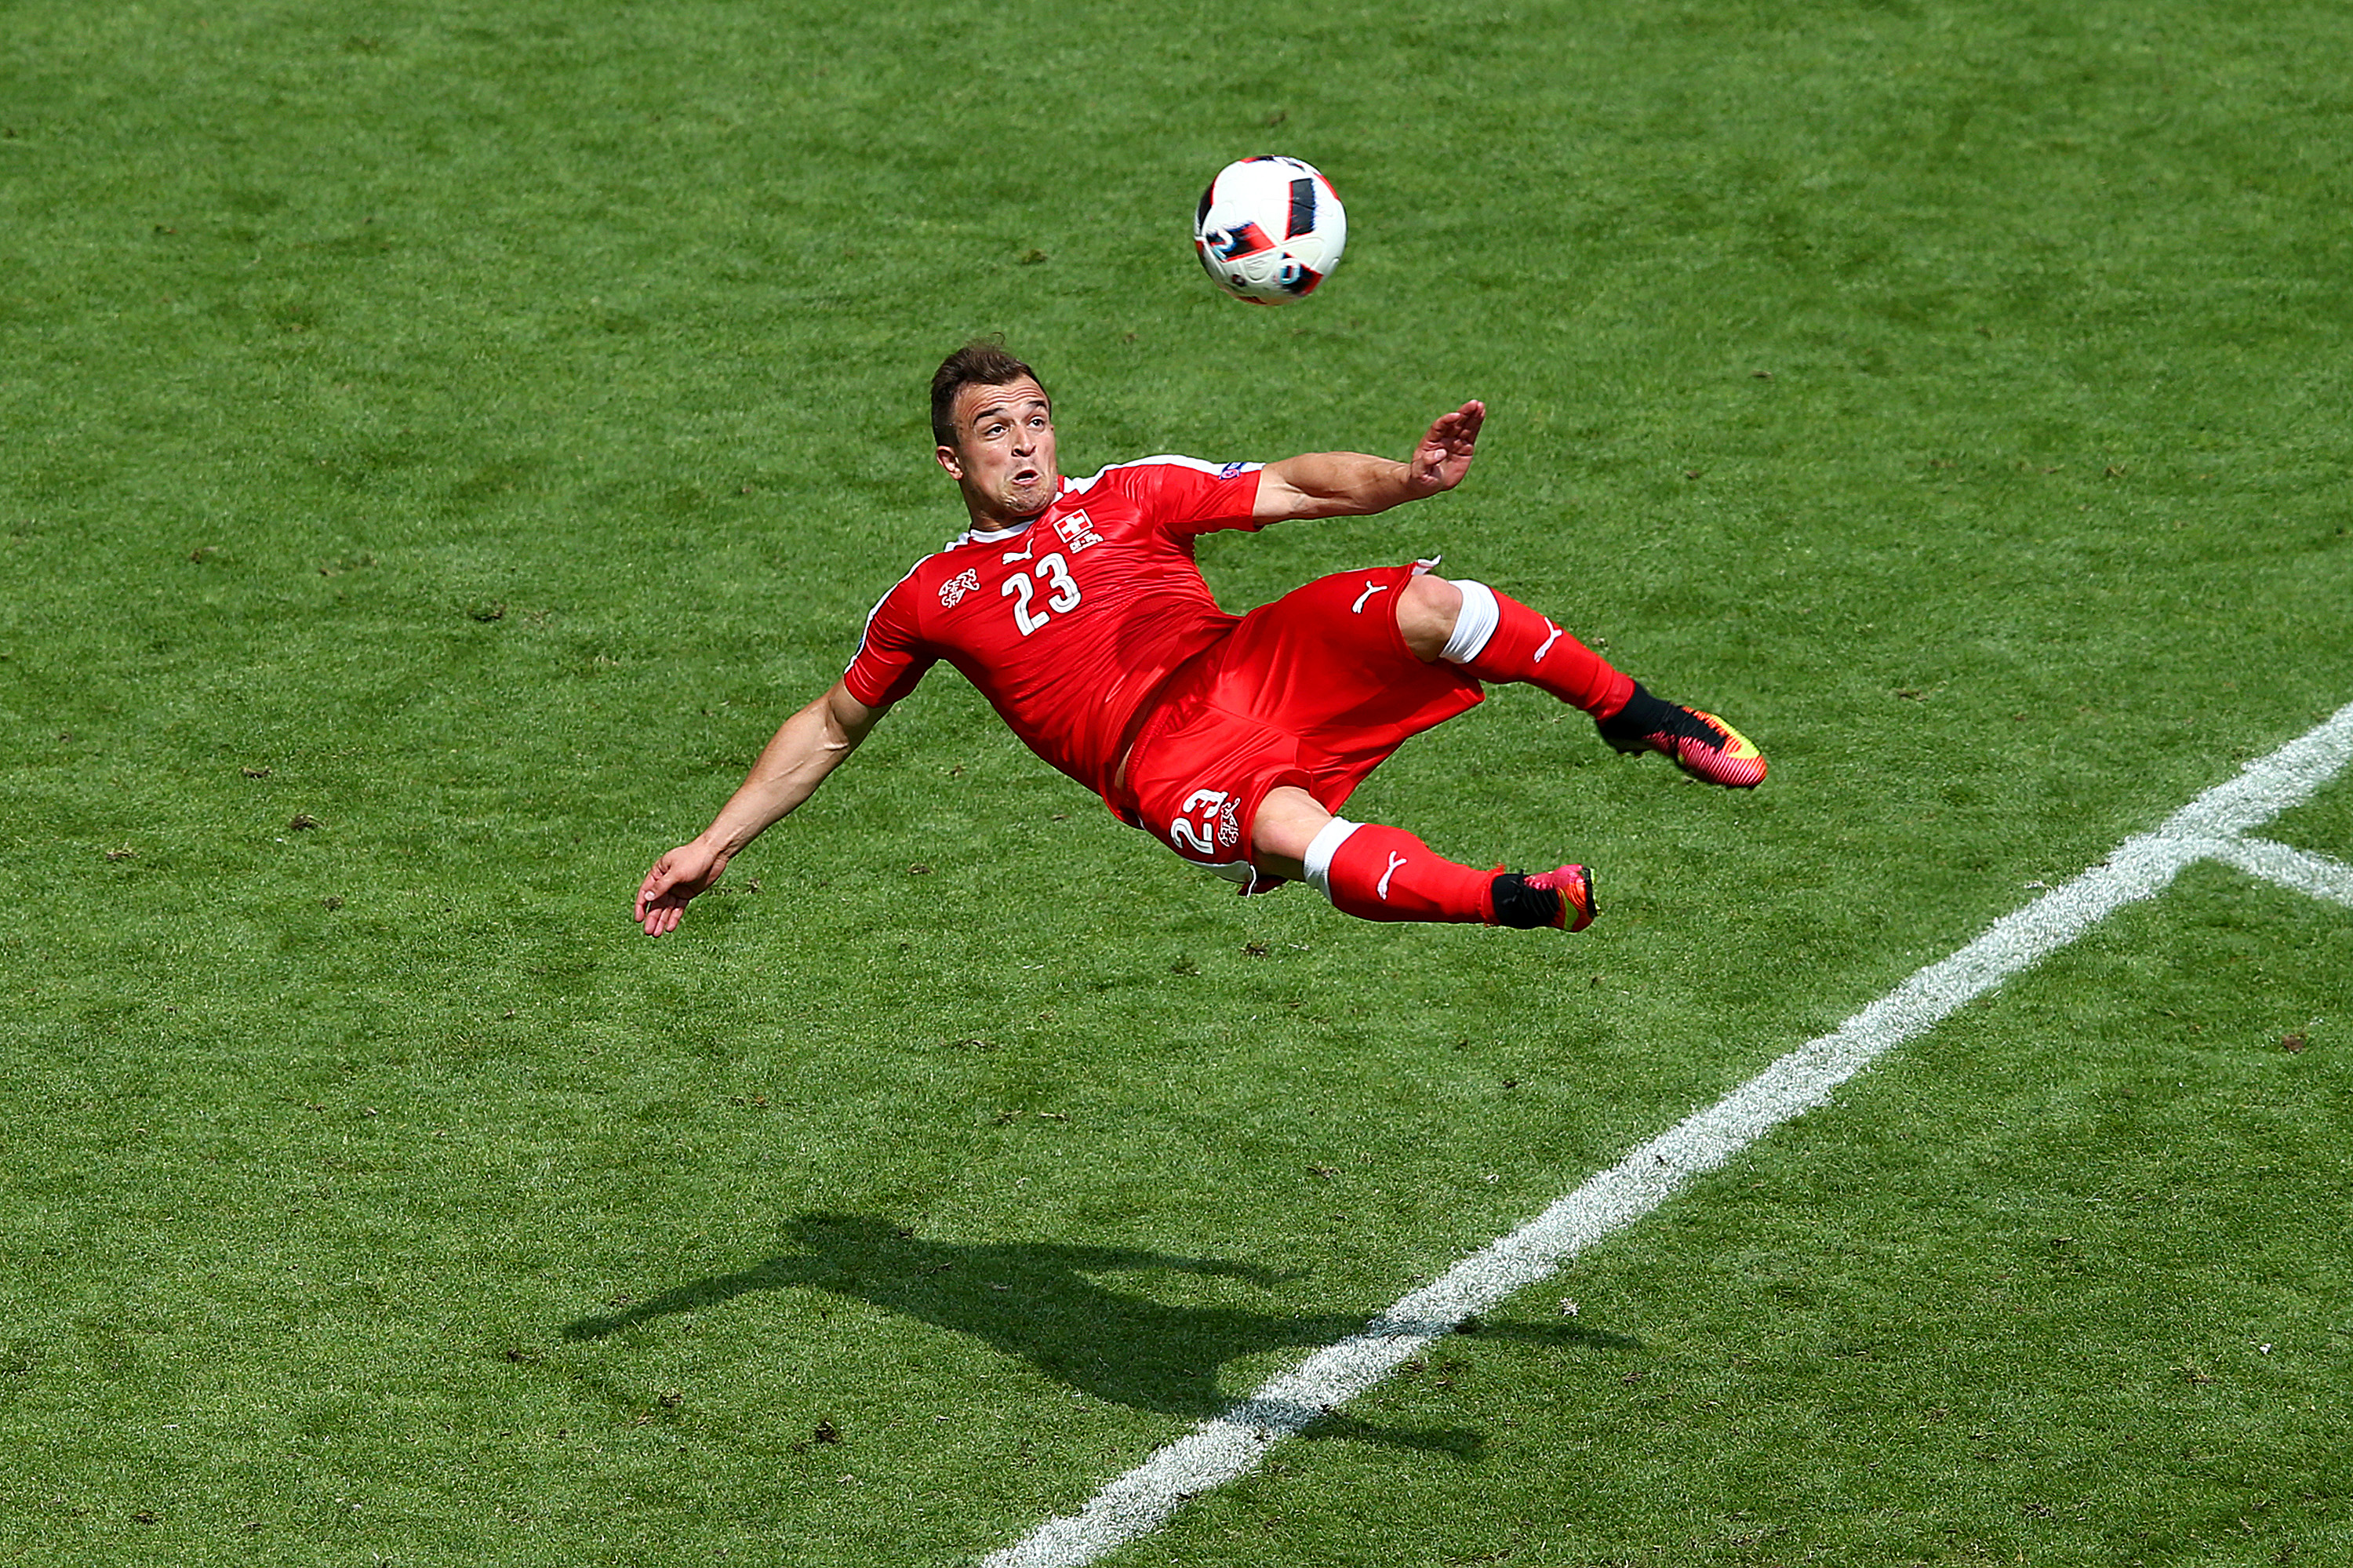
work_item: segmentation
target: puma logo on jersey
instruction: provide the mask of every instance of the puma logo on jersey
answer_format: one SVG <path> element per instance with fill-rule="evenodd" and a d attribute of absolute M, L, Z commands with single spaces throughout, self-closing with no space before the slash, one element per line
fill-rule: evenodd
<path fill-rule="evenodd" d="M 1383 901 L 1387 901 L 1389 881 L 1397 870 L 1406 863 L 1408 857 L 1392 852 L 1389 855 L 1389 864 L 1377 885 L 1377 895 Z"/>
<path fill-rule="evenodd" d="M 1541 662 L 1552 645 L 1564 634 L 1562 629 L 1553 625 L 1547 620 L 1546 623 L 1552 631 L 1534 655 L 1533 662 Z"/>
<path fill-rule="evenodd" d="M 1373 594 L 1382 591 L 1389 585 L 1376 583 L 1368 580 L 1365 591 L 1359 595 L 1352 607 L 1352 613 L 1361 613 L 1364 606 Z"/>
<path fill-rule="evenodd" d="M 944 609 L 954 609 L 966 594 L 977 591 L 979 587 L 976 568 L 968 568 L 956 577 L 942 584 L 937 591 Z"/>

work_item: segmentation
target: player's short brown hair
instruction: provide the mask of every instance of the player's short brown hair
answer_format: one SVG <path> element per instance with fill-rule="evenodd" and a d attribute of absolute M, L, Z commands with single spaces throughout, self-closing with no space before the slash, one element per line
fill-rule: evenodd
<path fill-rule="evenodd" d="M 954 449 L 957 444 L 954 420 L 955 401 L 960 389 L 966 385 L 1003 386 L 1025 376 L 1039 381 L 1034 369 L 1008 352 L 1001 334 L 975 339 L 947 356 L 935 373 L 931 386 L 931 420 L 936 443 Z"/>

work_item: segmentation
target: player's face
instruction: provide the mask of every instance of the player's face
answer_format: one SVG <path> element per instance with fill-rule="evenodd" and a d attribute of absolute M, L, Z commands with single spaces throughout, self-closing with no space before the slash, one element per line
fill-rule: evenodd
<path fill-rule="evenodd" d="M 976 519 L 1008 524 L 1038 514 L 1052 503 L 1059 486 L 1056 442 L 1047 395 L 1034 379 L 1025 376 L 1006 385 L 968 384 L 958 391 L 955 407 L 955 446 L 938 446 L 935 453 L 943 468 L 958 482 Z"/>

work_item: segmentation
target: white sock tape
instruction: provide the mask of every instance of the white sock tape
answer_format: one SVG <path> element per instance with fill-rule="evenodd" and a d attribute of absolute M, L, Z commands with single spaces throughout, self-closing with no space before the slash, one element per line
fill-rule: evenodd
<path fill-rule="evenodd" d="M 1440 654 L 1444 661 L 1461 664 L 1478 657 L 1492 638 L 1500 624 L 1500 609 L 1493 591 L 1483 583 L 1464 579 L 1451 579 L 1462 596 L 1463 602 L 1450 638 Z"/>
<path fill-rule="evenodd" d="M 1311 842 L 1302 857 L 1304 881 L 1328 900 L 1332 896 L 1328 879 L 1332 859 L 1342 843 L 1359 828 L 1360 824 L 1335 816 L 1330 820 Z"/>

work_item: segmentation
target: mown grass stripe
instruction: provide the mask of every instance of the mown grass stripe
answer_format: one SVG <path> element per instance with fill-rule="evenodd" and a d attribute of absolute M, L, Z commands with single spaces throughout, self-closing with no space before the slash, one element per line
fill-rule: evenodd
<path fill-rule="evenodd" d="M 1358 1333 L 1321 1351 L 1107 1485 L 1078 1513 L 1056 1518 L 985 1560 L 986 1568 L 1075 1568 L 1158 1528 L 1183 1502 L 1256 1469 L 1270 1447 L 1361 1394 L 1458 1325 L 1552 1274 L 1584 1249 L 1658 1207 L 1692 1176 L 1718 1168 L 1774 1128 L 1828 1101 L 1837 1088 L 1884 1054 L 2076 938 L 2124 906 L 2157 895 L 2189 863 L 2213 857 L 2315 895 L 2353 904 L 2353 873 L 2333 862 L 2242 835 L 2306 799 L 2353 759 L 2353 703 L 2311 731 L 2245 767 L 2239 775 L 2200 796 L 2153 832 L 2126 840 L 2107 859 L 2002 919 L 1953 955 L 1920 970 L 1831 1032 L 1788 1054 L 1751 1080 L 1588 1180 L 1525 1225 L 1460 1262 L 1430 1285 L 1402 1298 Z"/>

